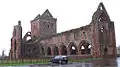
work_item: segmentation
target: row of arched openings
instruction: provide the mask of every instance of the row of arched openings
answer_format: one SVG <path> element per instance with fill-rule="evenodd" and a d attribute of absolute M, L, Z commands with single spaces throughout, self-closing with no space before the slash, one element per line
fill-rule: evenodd
<path fill-rule="evenodd" d="M 59 55 L 59 54 L 60 51 L 63 56 L 64 55 L 67 55 L 69 50 L 69 54 L 72 55 L 77 55 L 78 53 L 78 48 L 74 43 L 70 43 L 70 46 L 69 44 L 68 48 L 64 45 L 59 46 L 61 47 L 54 46 L 54 50 L 53 48 L 54 52 L 53 50 L 54 54 L 55 55 Z M 88 43 L 84 41 L 84 42 L 81 43 L 79 47 L 79 51 L 80 51 L 82 55 L 87 54 L 91 54 L 91 45 Z M 48 46 L 46 53 L 48 55 L 52 55 L 51 50 L 50 46 L 49 48 Z M 44 53 L 41 53 L 45 55 L 44 50 L 44 49 L 42 46 L 42 52 Z M 59 49 L 60 47 L 61 50 L 59 51 Z"/>

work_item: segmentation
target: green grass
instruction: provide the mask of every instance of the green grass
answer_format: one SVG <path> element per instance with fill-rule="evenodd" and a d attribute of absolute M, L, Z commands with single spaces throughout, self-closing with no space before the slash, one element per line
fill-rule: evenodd
<path fill-rule="evenodd" d="M 38 64 L 48 64 L 49 60 L 0 60 L 0 66 L 18 66 L 25 65 Z"/>
<path fill-rule="evenodd" d="M 48 64 L 50 60 L 48 59 L 44 60 L 46 59 L 42 60 L 0 60 L 0 66 L 21 66 L 26 65 L 39 64 Z M 70 60 L 67 62 L 87 62 L 93 60 L 100 60 L 102 58 L 87 58 L 89 59 L 79 60 Z"/>

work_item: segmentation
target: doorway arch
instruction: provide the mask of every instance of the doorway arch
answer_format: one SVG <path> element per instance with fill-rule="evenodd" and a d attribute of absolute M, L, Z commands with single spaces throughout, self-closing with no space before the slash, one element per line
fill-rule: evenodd
<path fill-rule="evenodd" d="M 45 55 L 44 48 L 42 46 L 42 55 Z"/>
<path fill-rule="evenodd" d="M 54 55 L 58 55 L 59 54 L 58 47 L 56 45 L 54 48 Z"/>
<path fill-rule="evenodd" d="M 60 46 L 61 50 L 61 54 L 63 55 L 67 55 L 67 49 L 65 45 L 62 45 Z"/>
<path fill-rule="evenodd" d="M 108 52 L 108 49 L 106 48 L 104 48 L 104 56 L 107 56 Z"/>
<path fill-rule="evenodd" d="M 51 48 L 49 46 L 47 49 L 47 55 L 51 55 Z"/>

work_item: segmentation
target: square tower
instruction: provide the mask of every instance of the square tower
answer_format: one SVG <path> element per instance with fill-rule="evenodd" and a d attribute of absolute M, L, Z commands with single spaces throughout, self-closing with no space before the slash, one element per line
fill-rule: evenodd
<path fill-rule="evenodd" d="M 57 31 L 56 27 L 56 23 L 57 19 L 55 18 L 53 18 L 53 17 L 49 11 L 48 9 L 41 15 L 39 14 L 35 19 L 31 21 L 31 36 L 32 38 L 40 36 L 38 37 L 42 37 L 49 36 L 56 34 L 56 29 Z"/>

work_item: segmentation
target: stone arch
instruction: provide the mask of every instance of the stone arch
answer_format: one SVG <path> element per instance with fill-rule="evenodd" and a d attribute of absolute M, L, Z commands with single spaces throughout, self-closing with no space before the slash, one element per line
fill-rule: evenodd
<path fill-rule="evenodd" d="M 54 55 L 58 55 L 59 53 L 58 47 L 56 46 L 54 46 Z"/>
<path fill-rule="evenodd" d="M 47 49 L 47 55 L 51 55 L 51 48 L 49 46 Z"/>
<path fill-rule="evenodd" d="M 26 38 L 26 42 L 27 41 L 31 40 L 31 36 L 27 36 Z"/>
<path fill-rule="evenodd" d="M 61 45 L 60 46 L 60 51 L 59 51 L 61 55 L 67 55 L 67 47 L 63 44 Z"/>
<path fill-rule="evenodd" d="M 42 46 L 41 52 L 42 50 L 42 55 L 45 55 L 44 47 Z"/>
<path fill-rule="evenodd" d="M 80 51 L 80 52 L 82 55 L 87 54 L 91 54 L 91 45 L 88 41 L 84 40 L 83 39 L 80 43 L 79 47 Z"/>
<path fill-rule="evenodd" d="M 30 41 L 31 39 L 31 32 L 27 32 L 23 38 L 23 41 Z"/>
<path fill-rule="evenodd" d="M 39 45 L 38 44 L 34 44 L 34 46 L 31 46 L 32 50 L 31 49 L 32 53 L 30 54 L 34 54 L 30 57 L 38 58 L 40 55 L 39 56 L 40 52 L 40 49 L 38 49 Z"/>
<path fill-rule="evenodd" d="M 72 41 L 68 46 L 68 48 L 71 56 L 72 55 L 76 55 L 78 51 L 77 47 Z"/>
<path fill-rule="evenodd" d="M 105 57 L 108 53 L 108 49 L 106 48 L 104 48 L 104 55 Z"/>

